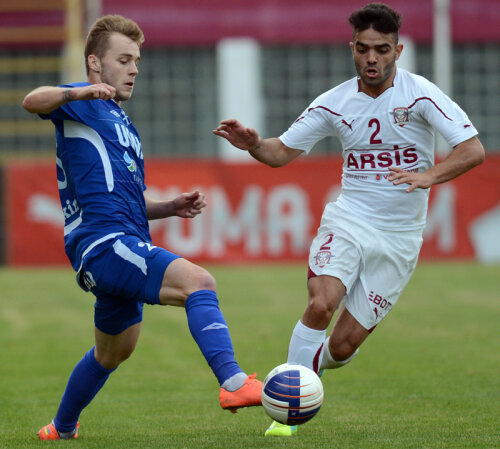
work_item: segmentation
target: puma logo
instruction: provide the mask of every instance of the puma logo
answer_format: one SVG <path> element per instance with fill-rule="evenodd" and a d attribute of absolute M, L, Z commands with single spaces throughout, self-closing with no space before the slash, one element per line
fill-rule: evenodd
<path fill-rule="evenodd" d="M 352 132 L 352 125 L 355 120 L 354 118 L 351 122 L 352 123 L 348 123 L 344 118 L 342 121 L 342 123 L 345 125 L 349 127 Z"/>

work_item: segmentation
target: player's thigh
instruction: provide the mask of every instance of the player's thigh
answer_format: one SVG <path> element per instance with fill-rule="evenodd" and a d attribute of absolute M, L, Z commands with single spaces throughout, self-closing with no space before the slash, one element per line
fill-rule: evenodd
<path fill-rule="evenodd" d="M 364 328 L 370 332 L 385 318 L 397 302 L 401 293 L 408 282 L 416 265 L 422 240 L 420 232 L 389 232 L 376 230 L 373 237 L 363 245 L 363 266 L 358 279 L 347 294 L 344 303 L 349 312 Z"/>
<path fill-rule="evenodd" d="M 205 269 L 183 258 L 180 258 L 173 261 L 169 264 L 164 273 L 159 295 L 160 304 L 167 305 L 183 306 L 189 295 L 200 290 L 216 290 L 216 282 L 212 275 Z"/>
<path fill-rule="evenodd" d="M 113 369 L 130 356 L 135 348 L 140 334 L 141 326 L 140 322 L 129 327 L 120 333 L 115 335 L 104 333 L 96 327 L 95 330 L 95 357 L 99 364 L 107 369 Z"/>
<path fill-rule="evenodd" d="M 362 254 L 362 250 L 359 236 L 357 233 L 357 223 L 347 214 L 334 205 L 329 204 L 323 214 L 321 223 L 316 236 L 311 244 L 309 255 L 309 278 L 326 276 L 339 279 L 348 292 L 359 276 Z"/>
<path fill-rule="evenodd" d="M 132 326 L 142 321 L 144 303 L 153 304 L 160 304 L 159 295 L 165 271 L 169 264 L 180 257 L 162 248 L 157 247 L 134 236 L 121 235 L 114 240 L 100 244 L 85 256 L 81 269 L 78 274 L 79 285 L 86 290 L 90 290 L 96 297 L 94 319 L 96 328 L 105 334 L 112 335 L 119 335 Z"/>
<path fill-rule="evenodd" d="M 362 325 L 356 319 L 345 307 L 342 307 L 336 320 L 331 333 L 329 341 L 329 348 L 331 353 L 335 360 L 344 360 L 352 355 L 354 352 L 364 341 L 371 333 Z"/>
<path fill-rule="evenodd" d="M 122 235 L 111 241 L 100 244 L 85 257 L 79 275 L 79 284 L 84 288 L 90 289 L 97 297 L 138 301 L 150 304 L 159 304 L 159 294 L 165 271 L 170 264 L 179 258 L 179 256 L 134 236 Z"/>

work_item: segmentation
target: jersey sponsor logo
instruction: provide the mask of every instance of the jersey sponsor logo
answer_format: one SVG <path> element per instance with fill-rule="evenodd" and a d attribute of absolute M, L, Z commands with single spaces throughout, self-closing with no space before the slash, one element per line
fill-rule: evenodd
<path fill-rule="evenodd" d="M 126 126 L 115 123 L 115 128 L 118 138 L 119 143 L 124 147 L 127 148 L 131 147 L 136 154 L 138 158 L 143 159 L 143 156 L 141 148 L 141 144 L 138 138 L 132 133 L 129 130 Z"/>
<path fill-rule="evenodd" d="M 394 107 L 392 114 L 394 119 L 394 123 L 397 125 L 402 127 L 408 123 L 410 118 L 410 113 L 414 111 L 408 111 L 410 110 L 406 107 L 396 107 L 395 109 Z"/>
<path fill-rule="evenodd" d="M 379 150 L 376 152 L 372 150 L 351 150 L 346 159 L 346 169 L 353 171 L 367 171 L 388 168 L 392 166 L 398 166 L 405 165 L 409 168 L 414 168 L 418 160 L 417 150 L 413 147 L 414 144 L 400 149 L 398 145 L 394 145 L 393 149 Z M 360 154 L 354 153 L 364 151 Z"/>
<path fill-rule="evenodd" d="M 387 181 L 391 175 L 390 174 L 386 174 L 380 175 L 382 174 L 378 173 L 375 175 L 375 179 L 378 181 L 382 180 L 383 179 Z M 419 172 L 419 168 L 406 168 L 405 171 L 411 173 L 417 173 Z M 367 178 L 369 177 L 365 177 L 365 179 Z"/>
<path fill-rule="evenodd" d="M 63 214 L 65 219 L 67 219 L 78 213 L 80 210 L 80 208 L 75 198 L 72 202 L 68 198 L 62 208 Z"/>
<path fill-rule="evenodd" d="M 229 328 L 226 325 L 222 323 L 214 322 L 209 325 L 203 328 L 202 331 L 214 330 L 225 329 Z"/>
<path fill-rule="evenodd" d="M 344 175 L 346 178 L 350 178 L 358 180 L 367 180 L 369 176 L 356 174 L 351 174 L 346 172 Z"/>
<path fill-rule="evenodd" d="M 120 118 L 121 116 L 119 112 L 115 110 L 110 110 L 109 112 L 117 118 Z"/>
<path fill-rule="evenodd" d="M 127 152 L 124 152 L 124 153 L 123 157 L 128 170 L 131 172 L 135 172 L 136 170 L 136 165 L 135 161 L 131 158 Z"/>
<path fill-rule="evenodd" d="M 380 295 L 376 293 L 373 290 L 369 292 L 368 300 L 381 309 L 385 309 L 389 310 L 392 306 L 392 303 L 387 300 Z M 376 311 L 377 316 L 378 318 L 378 311 Z"/>

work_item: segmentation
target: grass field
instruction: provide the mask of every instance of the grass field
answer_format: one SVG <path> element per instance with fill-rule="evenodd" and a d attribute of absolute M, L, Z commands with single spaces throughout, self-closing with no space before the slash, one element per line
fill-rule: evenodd
<path fill-rule="evenodd" d="M 388 319 L 382 323 L 364 344 L 357 358 L 345 368 L 328 372 L 324 375 L 325 402 L 318 416 L 299 429 L 299 435 L 291 439 L 265 438 L 262 433 L 270 422 L 261 408 L 245 409 L 235 415 L 221 410 L 218 404 L 218 385 L 189 334 L 183 309 L 146 307 L 142 335 L 134 355 L 115 372 L 95 400 L 82 414 L 79 440 L 45 444 L 36 440 L 35 431 L 52 419 L 73 366 L 93 344 L 93 297 L 79 290 L 69 270 L 18 270 L 0 269 L 0 448 L 33 448 L 53 444 L 59 447 L 111 449 L 200 448 L 390 448 L 500 448 L 500 352 L 498 323 L 500 316 L 500 267 L 469 263 L 429 264 L 422 263 Z M 305 271 L 303 265 L 253 267 L 208 267 L 217 279 L 222 307 L 231 330 L 237 358 L 243 369 L 250 373 L 256 370 L 261 378 L 273 367 L 285 361 L 290 333 L 303 310 L 306 298 Z"/>

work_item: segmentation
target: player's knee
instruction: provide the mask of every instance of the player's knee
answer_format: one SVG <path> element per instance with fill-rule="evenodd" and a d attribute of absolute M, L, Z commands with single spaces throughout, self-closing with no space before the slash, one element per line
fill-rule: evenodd
<path fill-rule="evenodd" d="M 198 266 L 199 270 L 196 278 L 195 287 L 194 285 L 195 291 L 200 290 L 211 290 L 216 291 L 216 282 L 214 277 L 206 270 Z"/>
<path fill-rule="evenodd" d="M 131 345 L 120 348 L 113 352 L 97 352 L 96 350 L 95 356 L 96 360 L 100 365 L 106 369 L 114 369 L 116 368 L 130 357 L 134 351 L 136 345 Z"/>
<path fill-rule="evenodd" d="M 209 290 L 216 291 L 216 283 L 215 279 L 208 271 L 201 267 L 196 265 L 192 266 L 188 284 L 185 287 L 185 295 L 186 299 L 191 294 L 197 291 L 204 290 Z"/>
<path fill-rule="evenodd" d="M 205 269 L 183 259 L 177 259 L 176 263 L 167 269 L 165 273 L 159 295 L 160 304 L 167 305 L 171 305 L 183 307 L 188 297 L 195 292 L 202 290 L 209 290 L 216 291 L 216 282 L 213 276 Z"/>
<path fill-rule="evenodd" d="M 322 296 L 310 296 L 307 307 L 307 313 L 309 317 L 313 317 L 315 322 L 319 324 L 324 324 L 324 328 L 328 326 L 335 311 L 334 305 L 332 304 Z"/>
<path fill-rule="evenodd" d="M 344 366 L 352 360 L 358 353 L 358 349 L 356 349 L 350 356 L 346 357 L 347 352 L 342 352 L 342 350 L 345 351 L 348 347 L 341 348 L 341 350 L 331 350 L 335 348 L 339 349 L 334 345 L 331 344 L 332 341 L 331 336 L 326 339 L 326 344 L 322 348 L 320 355 L 319 368 L 320 370 L 325 369 L 335 369 L 340 368 Z"/>
<path fill-rule="evenodd" d="M 118 355 L 117 353 L 117 360 L 118 364 L 120 364 L 125 361 L 131 356 L 134 351 L 134 347 L 129 347 L 131 348 L 126 348 L 122 350 Z"/>

